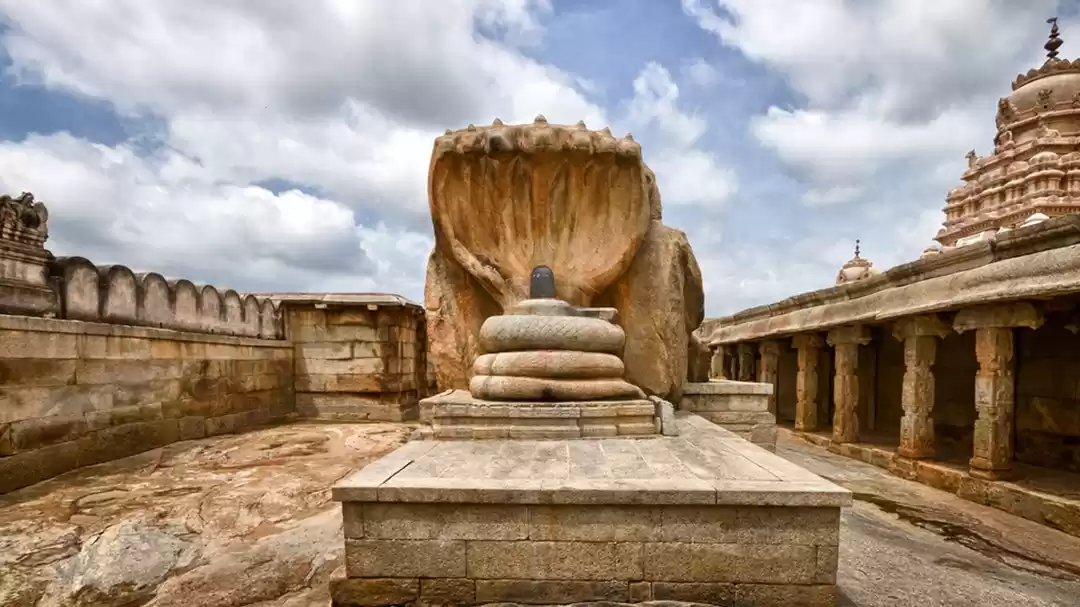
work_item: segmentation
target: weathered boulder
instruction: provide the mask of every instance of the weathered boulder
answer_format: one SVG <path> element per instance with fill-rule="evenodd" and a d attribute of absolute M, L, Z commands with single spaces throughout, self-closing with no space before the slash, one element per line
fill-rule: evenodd
<path fill-rule="evenodd" d="M 698 332 L 695 331 L 690 337 L 688 356 L 688 373 L 687 380 L 690 382 L 704 382 L 710 379 L 712 360 L 712 352 L 708 346 L 703 342 Z"/>
<path fill-rule="evenodd" d="M 688 356 L 691 345 L 691 334 L 700 324 L 704 316 L 704 296 L 700 269 L 686 236 L 682 231 L 665 226 L 654 220 L 635 260 L 626 273 L 600 300 L 619 309 L 619 318 L 626 334 L 623 358 L 626 369 L 625 378 L 648 393 L 670 400 L 679 398 L 683 384 L 688 378 Z"/>
<path fill-rule="evenodd" d="M 126 521 L 106 528 L 104 532 L 84 543 L 77 555 L 58 568 L 60 580 L 43 599 L 46 604 L 84 605 L 125 607 L 144 603 L 154 596 L 160 584 L 177 569 L 183 569 L 191 565 L 199 555 L 198 547 L 179 535 L 192 535 L 184 530 L 168 530 L 134 522 Z"/>
<path fill-rule="evenodd" d="M 437 241 L 436 246 L 429 258 L 425 289 L 427 356 L 435 370 L 436 382 L 439 390 L 467 388 L 473 362 L 481 352 L 479 344 L 479 331 L 485 319 L 503 312 L 485 290 L 451 258 L 443 253 Z"/>

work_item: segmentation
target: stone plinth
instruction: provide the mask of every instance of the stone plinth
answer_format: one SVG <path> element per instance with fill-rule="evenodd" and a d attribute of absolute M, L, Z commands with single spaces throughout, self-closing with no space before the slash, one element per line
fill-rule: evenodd
<path fill-rule="evenodd" d="M 560 439 L 654 435 L 662 432 L 659 405 L 647 399 L 559 402 L 488 401 L 474 398 L 468 391 L 456 389 L 421 401 L 421 420 L 431 426 L 422 430 L 422 437 L 440 439 Z"/>
<path fill-rule="evenodd" d="M 769 399 L 774 393 L 773 384 L 722 380 L 714 380 L 707 382 L 691 382 L 686 384 L 679 405 L 680 410 L 694 413 L 770 451 L 775 451 L 776 431 L 775 416 L 769 412 Z"/>
<path fill-rule="evenodd" d="M 851 493 L 698 417 L 684 414 L 678 420 L 680 436 L 648 439 L 603 439 L 591 441 L 414 441 L 336 484 L 332 498 L 342 502 L 347 576 L 332 583 L 333 605 L 385 605 L 423 601 L 463 605 L 500 602 L 567 603 L 596 600 L 623 601 L 672 600 L 751 605 L 835 605 L 840 509 L 851 502 Z"/>

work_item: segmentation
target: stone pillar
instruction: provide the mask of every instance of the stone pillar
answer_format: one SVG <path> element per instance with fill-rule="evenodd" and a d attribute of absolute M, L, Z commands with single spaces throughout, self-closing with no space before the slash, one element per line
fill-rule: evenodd
<path fill-rule="evenodd" d="M 725 365 L 726 347 L 723 345 L 719 345 L 712 348 L 712 355 L 710 363 L 710 379 L 726 379 L 727 375 L 725 371 Z"/>
<path fill-rule="evenodd" d="M 778 386 L 778 374 L 780 347 L 780 343 L 774 340 L 767 340 L 760 343 L 759 350 L 760 354 L 757 378 L 758 382 L 771 384 L 773 387 L 773 391 L 768 397 L 768 411 L 775 416 L 777 411 L 777 406 L 776 402 Z"/>
<path fill-rule="evenodd" d="M 859 379 L 858 374 L 859 346 L 868 344 L 871 340 L 869 329 L 862 325 L 838 328 L 829 331 L 827 340 L 829 344 L 835 348 L 835 356 L 833 441 L 837 443 L 857 442 L 859 437 L 859 421 L 857 409 L 859 402 Z"/>
<path fill-rule="evenodd" d="M 1042 314 L 1031 304 L 1024 302 L 1010 304 L 985 306 L 961 310 L 956 316 L 953 328 L 959 332 L 976 329 L 976 356 L 980 366 L 975 379 L 975 404 L 978 416 L 974 424 L 973 455 L 970 461 L 970 475 L 991 480 L 1011 477 L 1013 453 L 1014 404 L 1015 395 L 1013 327 L 1038 328 L 1043 322 Z"/>
<path fill-rule="evenodd" d="M 945 337 L 952 329 L 935 316 L 924 316 L 903 319 L 894 325 L 893 336 L 903 342 L 905 367 L 902 385 L 902 403 L 903 414 L 900 427 L 900 443 L 897 451 L 900 456 L 916 459 L 933 457 L 934 451 L 934 429 L 933 410 L 935 399 L 935 379 L 932 367 L 935 362 L 938 339 Z"/>
<path fill-rule="evenodd" d="M 52 253 L 43 247 L 48 235 L 47 224 L 48 212 L 44 204 L 35 201 L 33 195 L 24 193 L 16 198 L 6 195 L 0 195 L 0 314 L 43 316 L 56 316 L 60 311 L 59 299 L 49 283 L 50 265 L 54 259 Z"/>
<path fill-rule="evenodd" d="M 738 372 L 737 381 L 743 381 L 750 382 L 754 381 L 756 353 L 756 347 L 755 343 L 745 342 L 738 344 L 737 350 L 738 354 Z"/>
<path fill-rule="evenodd" d="M 797 431 L 811 431 L 816 429 L 818 425 L 817 413 L 818 405 L 818 360 L 820 349 L 825 343 L 819 334 L 800 334 L 793 337 L 793 345 L 797 350 L 798 369 L 796 379 L 796 402 L 795 425 Z"/>

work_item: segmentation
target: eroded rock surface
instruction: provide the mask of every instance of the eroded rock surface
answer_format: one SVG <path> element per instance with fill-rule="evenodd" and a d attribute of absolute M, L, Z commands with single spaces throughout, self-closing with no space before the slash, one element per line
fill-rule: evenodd
<path fill-rule="evenodd" d="M 670 400 L 677 400 L 683 384 L 689 376 L 689 356 L 692 333 L 704 319 L 704 298 L 701 271 L 684 232 L 654 221 L 628 272 L 600 299 L 605 304 L 617 308 L 626 337 L 623 359 L 626 366 L 626 379 L 649 393 Z"/>
<path fill-rule="evenodd" d="M 410 428 L 400 424 L 298 424 L 209 439 L 183 442 L 132 457 L 82 469 L 0 497 L 0 605 L 7 607 L 37 606 L 162 607 L 229 607 L 243 605 L 307 606 L 329 604 L 328 579 L 342 563 L 340 510 L 329 498 L 333 482 L 403 442 Z"/>

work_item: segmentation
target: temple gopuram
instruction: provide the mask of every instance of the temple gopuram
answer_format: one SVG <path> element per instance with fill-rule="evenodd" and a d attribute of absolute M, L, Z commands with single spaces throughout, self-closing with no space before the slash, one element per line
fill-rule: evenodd
<path fill-rule="evenodd" d="M 700 332 L 713 352 L 712 377 L 773 383 L 775 396 L 770 402 L 782 431 L 910 478 L 1080 536 L 1080 312 L 1080 82 L 1080 61 L 1058 58 L 1062 40 L 1052 19 L 1045 64 L 1015 78 L 1010 95 L 999 99 L 993 151 L 985 157 L 970 151 L 962 185 L 947 194 L 943 227 L 920 259 L 881 271 L 857 252 L 840 270 L 835 285 L 704 322 Z"/>

